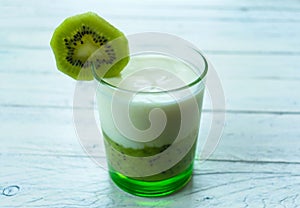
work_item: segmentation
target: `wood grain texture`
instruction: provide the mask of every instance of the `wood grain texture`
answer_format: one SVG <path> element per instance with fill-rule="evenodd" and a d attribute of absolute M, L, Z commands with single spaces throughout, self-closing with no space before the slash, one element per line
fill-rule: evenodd
<path fill-rule="evenodd" d="M 53 0 L 37 1 L 10 0 L 0 2 L 0 122 L 0 208 L 39 207 L 92 207 L 166 208 L 231 207 L 285 207 L 289 208 L 300 207 L 300 158 L 300 95 L 298 91 L 300 83 L 300 2 L 296 0 L 281 1 L 277 0 L 226 0 L 194 1 L 167 0 L 97 1 L 93 0 L 79 1 Z M 226 99 L 226 109 L 217 109 L 226 112 L 226 123 L 221 141 L 211 158 L 203 163 L 197 159 L 193 179 L 184 190 L 170 196 L 156 199 L 135 197 L 119 190 L 110 180 L 106 171 L 102 169 L 85 154 L 76 136 L 72 114 L 72 105 L 75 82 L 57 71 L 49 44 L 53 30 L 66 17 L 90 10 L 95 11 L 119 28 L 127 34 L 151 31 L 172 33 L 192 42 L 205 52 L 214 65 L 222 82 Z M 200 150 L 205 141 L 212 114 L 208 96 L 205 101 L 199 144 Z"/>
<path fill-rule="evenodd" d="M 213 156 L 214 159 L 236 160 L 257 161 L 271 161 L 300 162 L 300 146 L 298 142 L 300 135 L 298 127 L 300 120 L 300 116 L 293 114 L 280 114 L 266 113 L 262 114 L 256 113 L 237 113 L 235 112 L 226 114 L 226 128 L 224 128 L 223 136 Z M 6 122 L 1 124 L 1 130 L 2 134 L 7 136 L 1 138 L 0 152 L 4 154 L 26 154 L 53 155 L 86 156 L 82 149 L 74 128 L 72 109 L 37 107 L 28 108 L 16 107 L 5 107 L 0 110 L 2 119 Z M 204 112 L 202 116 L 201 133 L 199 140 L 199 152 L 204 145 L 209 128 L 210 128 L 211 116 L 211 112 Z"/>
<path fill-rule="evenodd" d="M 299 164 L 242 162 L 228 161 L 207 161 L 202 164 L 198 162 L 195 168 L 193 179 L 183 190 L 176 194 L 170 196 L 157 199 L 150 199 L 133 196 L 125 193 L 117 188 L 110 180 L 105 170 L 100 168 L 87 157 L 51 156 L 29 155 L 16 154 L 9 156 L 10 160 L 1 161 L 6 168 L 5 173 L 1 172 L 1 185 L 0 189 L 13 185 L 17 185 L 21 188 L 15 195 L 10 197 L 0 196 L 1 207 L 9 208 L 13 207 L 17 208 L 22 207 L 56 207 L 60 208 L 65 207 L 105 207 L 109 208 L 120 207 L 128 207 L 132 208 L 145 207 L 149 208 L 164 207 L 169 208 L 192 207 L 262 207 L 266 206 L 279 207 L 297 207 L 300 201 L 299 196 L 300 187 L 299 184 Z M 23 167 L 21 171 L 19 167 Z"/>
<path fill-rule="evenodd" d="M 242 55 L 208 55 L 208 58 L 213 62 L 222 82 L 226 100 L 226 107 L 231 110 L 276 111 L 292 111 L 300 112 L 300 93 L 295 90 L 299 85 L 300 78 L 299 73 L 300 64 L 298 60 L 299 56 L 275 56 L 253 55 L 246 56 Z M 75 86 L 75 82 L 56 70 L 51 51 L 45 51 L 43 52 L 37 51 L 33 53 L 31 49 L 26 55 L 25 51 L 16 58 L 8 58 L 3 61 L 5 65 L 10 66 L 9 63 L 15 63 L 10 67 L 16 67 L 5 72 L 3 67 L 0 72 L 2 79 L 0 86 L 1 105 L 10 105 L 41 106 L 72 107 L 73 98 Z M 32 56 L 37 58 L 37 65 L 31 66 L 26 61 Z M 209 103 L 205 103 L 205 108 L 210 109 Z M 22 68 L 23 61 L 28 67 Z M 50 57 L 50 61 L 43 61 Z M 240 93 L 240 89 L 243 89 L 243 93 Z M 60 86 L 59 88 L 53 86 Z"/>

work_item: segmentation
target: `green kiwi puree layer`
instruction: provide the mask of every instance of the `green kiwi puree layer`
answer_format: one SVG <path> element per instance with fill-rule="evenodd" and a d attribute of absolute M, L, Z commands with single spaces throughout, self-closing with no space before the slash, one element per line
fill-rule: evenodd
<path fill-rule="evenodd" d="M 164 145 L 161 147 L 149 147 L 147 146 L 141 149 L 126 148 L 119 144 L 115 142 L 111 139 L 103 132 L 108 164 L 110 168 L 110 171 L 120 172 L 125 175 L 127 171 L 132 171 L 132 169 L 136 169 L 138 165 L 139 172 L 144 169 L 149 168 L 149 166 L 153 166 L 155 161 L 146 158 L 151 155 L 155 155 L 160 153 L 167 149 L 171 145 Z M 131 177 L 134 179 L 145 181 L 155 181 L 167 179 L 175 176 L 179 174 L 184 171 L 192 165 L 194 160 L 196 145 L 196 139 L 192 146 L 181 160 L 170 168 L 159 173 L 150 176 L 140 177 Z M 131 164 L 128 160 L 128 156 L 140 157 L 141 163 L 137 165 L 138 164 Z M 175 148 L 179 149 L 184 146 L 182 143 L 178 143 L 176 148 L 172 144 L 172 148 Z M 170 161 L 173 159 L 172 155 L 166 155 L 166 159 Z M 147 163 L 144 162 L 148 160 Z M 148 167 L 146 167 L 145 163 Z"/>

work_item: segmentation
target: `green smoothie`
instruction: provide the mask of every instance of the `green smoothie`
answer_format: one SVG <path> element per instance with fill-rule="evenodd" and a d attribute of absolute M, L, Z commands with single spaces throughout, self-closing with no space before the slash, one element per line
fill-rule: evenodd
<path fill-rule="evenodd" d="M 127 191 L 139 195 L 152 195 L 155 191 L 159 196 L 169 193 L 164 187 L 159 193 L 156 188 L 173 184 L 173 191 L 183 186 L 191 176 L 200 122 L 200 110 L 202 105 L 204 86 L 198 86 L 188 90 L 177 90 L 186 87 L 196 79 L 197 75 L 190 66 L 183 62 L 174 58 L 162 55 L 145 55 L 141 56 L 131 57 L 131 63 L 124 69 L 119 77 L 107 78 L 104 83 L 100 83 L 97 95 L 102 131 L 104 137 L 107 159 L 111 177 L 118 186 Z M 151 121 L 151 114 L 153 109 L 159 109 L 164 114 Z M 150 140 L 144 138 L 150 135 L 154 138 Z M 145 132 L 153 127 L 154 132 Z M 156 134 L 155 130 L 159 130 L 163 129 Z M 120 115 L 125 111 L 127 111 L 124 115 Z M 127 114 L 130 120 L 126 119 Z"/>

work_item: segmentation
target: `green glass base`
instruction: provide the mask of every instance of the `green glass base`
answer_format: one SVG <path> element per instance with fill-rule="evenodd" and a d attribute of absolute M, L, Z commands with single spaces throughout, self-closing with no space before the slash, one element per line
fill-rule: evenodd
<path fill-rule="evenodd" d="M 125 176 L 120 173 L 114 171 L 110 171 L 109 173 L 111 177 L 115 184 L 123 190 L 134 195 L 146 197 L 156 197 L 168 195 L 177 191 L 184 187 L 190 180 L 192 176 L 193 167 L 192 163 L 186 170 L 178 175 L 171 178 L 160 181 L 144 181 L 138 180 Z"/>

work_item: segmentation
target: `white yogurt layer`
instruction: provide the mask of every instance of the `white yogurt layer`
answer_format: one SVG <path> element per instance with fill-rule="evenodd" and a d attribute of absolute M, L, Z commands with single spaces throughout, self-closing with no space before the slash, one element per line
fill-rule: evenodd
<path fill-rule="evenodd" d="M 194 138 L 198 131 L 200 118 L 200 111 L 202 103 L 204 88 L 204 84 L 197 84 L 187 88 L 185 86 L 190 85 L 199 77 L 192 67 L 177 59 L 162 55 L 138 55 L 132 57 L 128 65 L 122 72 L 120 76 L 111 78 L 105 78 L 105 82 L 110 84 L 100 83 L 97 92 L 97 100 L 99 109 L 101 125 L 103 131 L 110 139 L 127 148 L 143 148 L 146 146 L 153 146 L 160 147 L 167 144 L 171 144 L 176 139 L 182 139 L 190 137 Z M 109 85 L 116 86 L 118 88 L 109 86 Z M 176 89 L 181 88 L 181 90 Z"/>

